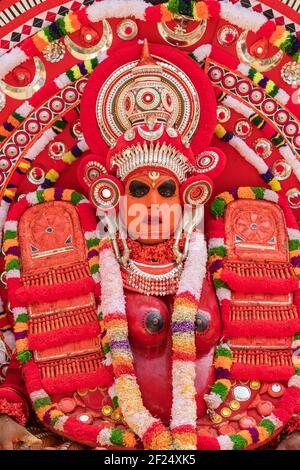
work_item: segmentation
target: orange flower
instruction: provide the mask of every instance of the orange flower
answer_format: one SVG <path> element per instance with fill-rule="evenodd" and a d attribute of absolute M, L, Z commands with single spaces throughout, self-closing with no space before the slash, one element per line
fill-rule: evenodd
<path fill-rule="evenodd" d="M 168 22 L 173 20 L 174 18 L 174 14 L 170 11 L 169 10 L 165 4 L 164 4 L 160 6 L 161 16 L 161 21 L 164 22 Z"/>
<path fill-rule="evenodd" d="M 198 21 L 205 20 L 207 20 L 209 17 L 209 11 L 206 3 L 202 1 L 198 2 L 196 2 L 194 6 L 194 19 Z"/>

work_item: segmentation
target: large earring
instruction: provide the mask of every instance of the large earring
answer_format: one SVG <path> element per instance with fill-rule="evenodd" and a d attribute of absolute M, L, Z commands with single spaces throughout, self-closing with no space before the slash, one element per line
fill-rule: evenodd
<path fill-rule="evenodd" d="M 122 184 L 116 177 L 109 175 L 103 175 L 93 182 L 90 188 L 89 193 L 89 198 L 94 207 L 103 212 L 117 211 L 119 206 L 121 196 L 124 195 L 124 188 Z"/>
<path fill-rule="evenodd" d="M 80 184 L 88 191 L 94 181 L 98 179 L 99 177 L 107 174 L 107 171 L 104 165 L 100 161 L 100 156 L 95 154 L 90 154 L 81 159 L 77 171 L 77 178 Z"/>
<path fill-rule="evenodd" d="M 189 177 L 180 187 L 180 192 L 181 202 L 183 206 L 186 205 L 192 206 L 194 208 L 204 204 L 208 201 L 211 196 L 213 188 L 213 184 L 211 179 L 208 177 L 200 174 Z"/>
<path fill-rule="evenodd" d="M 186 217 L 181 226 L 178 230 L 175 237 L 175 241 L 173 245 L 173 252 L 176 258 L 176 262 L 180 267 L 186 258 L 188 253 L 188 249 L 191 235 L 196 227 L 200 225 L 204 218 L 204 205 L 201 204 L 188 213 L 188 217 Z M 184 247 L 182 252 L 180 251 L 179 244 L 181 238 L 184 233 L 185 237 L 185 242 Z"/>
<path fill-rule="evenodd" d="M 195 156 L 196 163 L 195 170 L 199 173 L 204 174 L 209 177 L 213 179 L 219 175 L 224 170 L 226 163 L 227 159 L 225 153 L 221 150 L 215 147 L 208 147 Z"/>

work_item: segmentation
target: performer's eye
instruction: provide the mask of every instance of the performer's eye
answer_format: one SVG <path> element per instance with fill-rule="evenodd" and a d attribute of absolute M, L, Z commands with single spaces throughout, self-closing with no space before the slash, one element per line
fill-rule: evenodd
<path fill-rule="evenodd" d="M 173 197 L 176 191 L 176 184 L 171 180 L 166 180 L 158 187 L 158 191 L 161 196 L 166 197 Z"/>
<path fill-rule="evenodd" d="M 135 180 L 131 182 L 129 188 L 130 193 L 132 196 L 140 198 L 144 196 L 149 192 L 150 188 L 148 185 L 140 181 L 136 180 Z"/>

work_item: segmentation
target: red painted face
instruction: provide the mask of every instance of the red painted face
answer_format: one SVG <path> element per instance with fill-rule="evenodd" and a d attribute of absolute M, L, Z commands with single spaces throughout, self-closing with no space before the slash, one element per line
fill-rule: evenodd
<path fill-rule="evenodd" d="M 132 173 L 125 184 L 126 208 L 125 212 L 127 219 L 127 228 L 129 236 L 133 239 L 138 240 L 145 244 L 155 244 L 168 239 L 173 235 L 181 219 L 182 210 L 181 212 L 179 189 L 179 184 L 176 178 L 165 170 L 159 169 L 150 169 Z"/>

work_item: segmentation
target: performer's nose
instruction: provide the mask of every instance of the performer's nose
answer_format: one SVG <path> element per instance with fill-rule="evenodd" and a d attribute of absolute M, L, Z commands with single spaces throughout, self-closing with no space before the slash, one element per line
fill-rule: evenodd
<path fill-rule="evenodd" d="M 150 209 L 152 204 L 159 204 L 160 201 L 159 194 L 156 189 L 152 189 L 154 190 L 150 190 L 147 196 L 147 208 Z"/>

